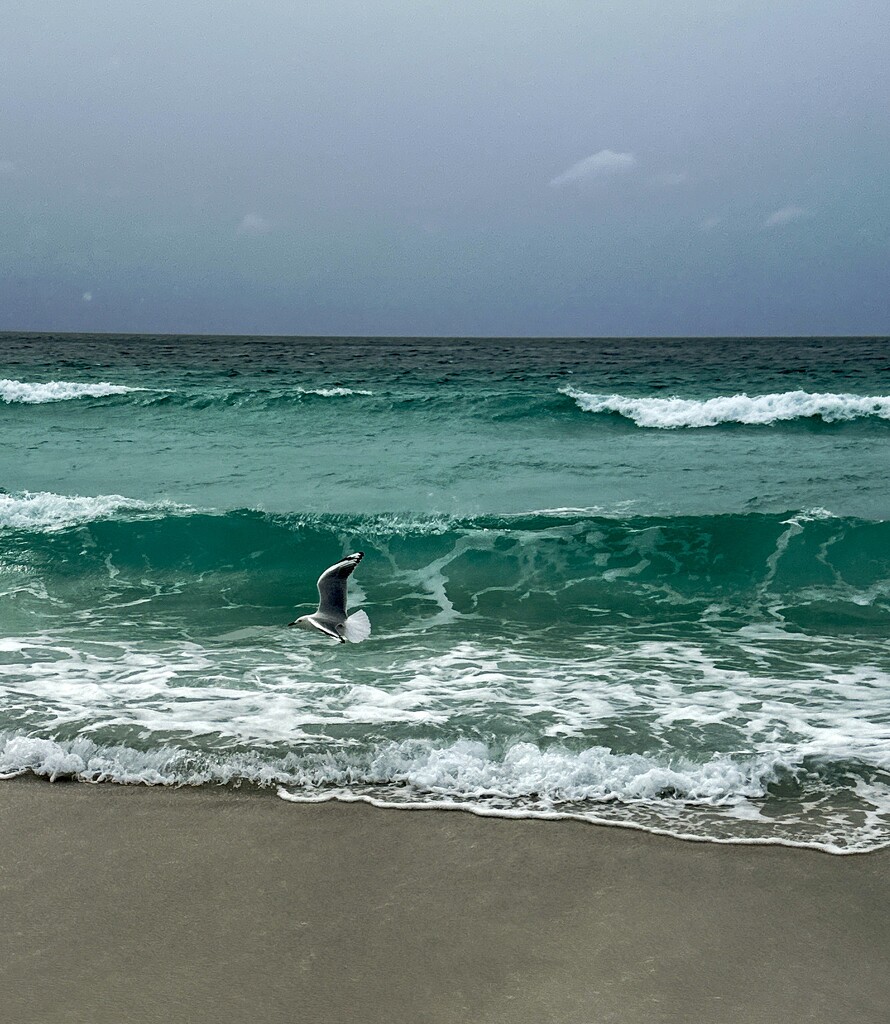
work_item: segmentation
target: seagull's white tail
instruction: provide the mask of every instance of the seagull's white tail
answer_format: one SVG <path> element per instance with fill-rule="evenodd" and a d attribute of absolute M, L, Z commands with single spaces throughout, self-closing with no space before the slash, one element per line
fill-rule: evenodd
<path fill-rule="evenodd" d="M 348 617 L 345 623 L 345 636 L 348 641 L 352 643 L 359 643 L 367 639 L 371 633 L 371 626 L 369 618 L 365 612 L 362 610 Z"/>

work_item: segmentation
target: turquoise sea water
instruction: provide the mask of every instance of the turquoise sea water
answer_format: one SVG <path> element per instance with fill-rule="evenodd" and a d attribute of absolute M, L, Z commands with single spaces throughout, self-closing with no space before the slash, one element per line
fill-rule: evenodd
<path fill-rule="evenodd" d="M 0 335 L 0 775 L 26 771 L 94 780 L 275 785 L 286 799 L 363 798 L 392 803 L 443 803 L 498 814 L 573 815 L 705 839 L 779 841 L 850 852 L 890 844 L 890 343 L 887 339 L 437 340 L 18 336 Z M 375 630 L 365 644 L 341 646 L 283 626 L 315 605 L 315 579 L 325 566 L 356 548 L 367 553 L 351 584 L 351 608 L 365 608 Z"/>

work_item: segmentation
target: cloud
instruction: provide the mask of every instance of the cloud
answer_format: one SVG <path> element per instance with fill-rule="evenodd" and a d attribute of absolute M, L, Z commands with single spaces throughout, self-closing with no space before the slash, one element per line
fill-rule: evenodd
<path fill-rule="evenodd" d="M 635 156 L 631 153 L 619 153 L 608 149 L 604 149 L 572 165 L 568 169 L 551 180 L 550 185 L 554 187 L 561 187 L 587 178 L 609 176 L 626 172 L 634 168 L 637 162 Z"/>
<path fill-rule="evenodd" d="M 15 166 L 12 160 L 6 159 L 0 159 L 0 175 L 7 175 L 15 173 Z"/>
<path fill-rule="evenodd" d="M 763 223 L 763 227 L 770 228 L 783 226 L 792 222 L 812 215 L 809 211 L 801 207 L 794 205 L 790 205 L 779 209 L 770 214 Z"/>
<path fill-rule="evenodd" d="M 92 301 L 93 296 L 91 291 L 85 291 L 82 295 L 82 301 L 87 302 Z"/>
<path fill-rule="evenodd" d="M 242 219 L 237 228 L 237 234 L 251 236 L 255 237 L 267 234 L 273 229 L 272 223 L 265 218 L 255 213 L 248 213 Z"/>

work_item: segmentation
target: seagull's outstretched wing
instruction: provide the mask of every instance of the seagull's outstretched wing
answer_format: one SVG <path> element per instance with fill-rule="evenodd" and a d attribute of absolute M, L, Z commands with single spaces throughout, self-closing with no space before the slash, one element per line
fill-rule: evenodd
<path fill-rule="evenodd" d="M 346 619 L 347 597 L 347 580 L 363 557 L 363 552 L 357 552 L 346 557 L 324 571 L 318 580 L 319 603 L 318 614 L 325 616 L 330 616 L 342 620 Z"/>

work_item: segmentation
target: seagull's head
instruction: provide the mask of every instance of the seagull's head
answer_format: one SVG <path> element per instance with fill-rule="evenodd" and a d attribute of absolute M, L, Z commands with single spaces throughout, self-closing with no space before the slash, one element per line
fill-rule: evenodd
<path fill-rule="evenodd" d="M 289 626 L 298 628 L 309 631 L 314 629 L 313 625 L 310 623 L 308 614 L 298 618 L 294 621 L 288 624 Z"/>

